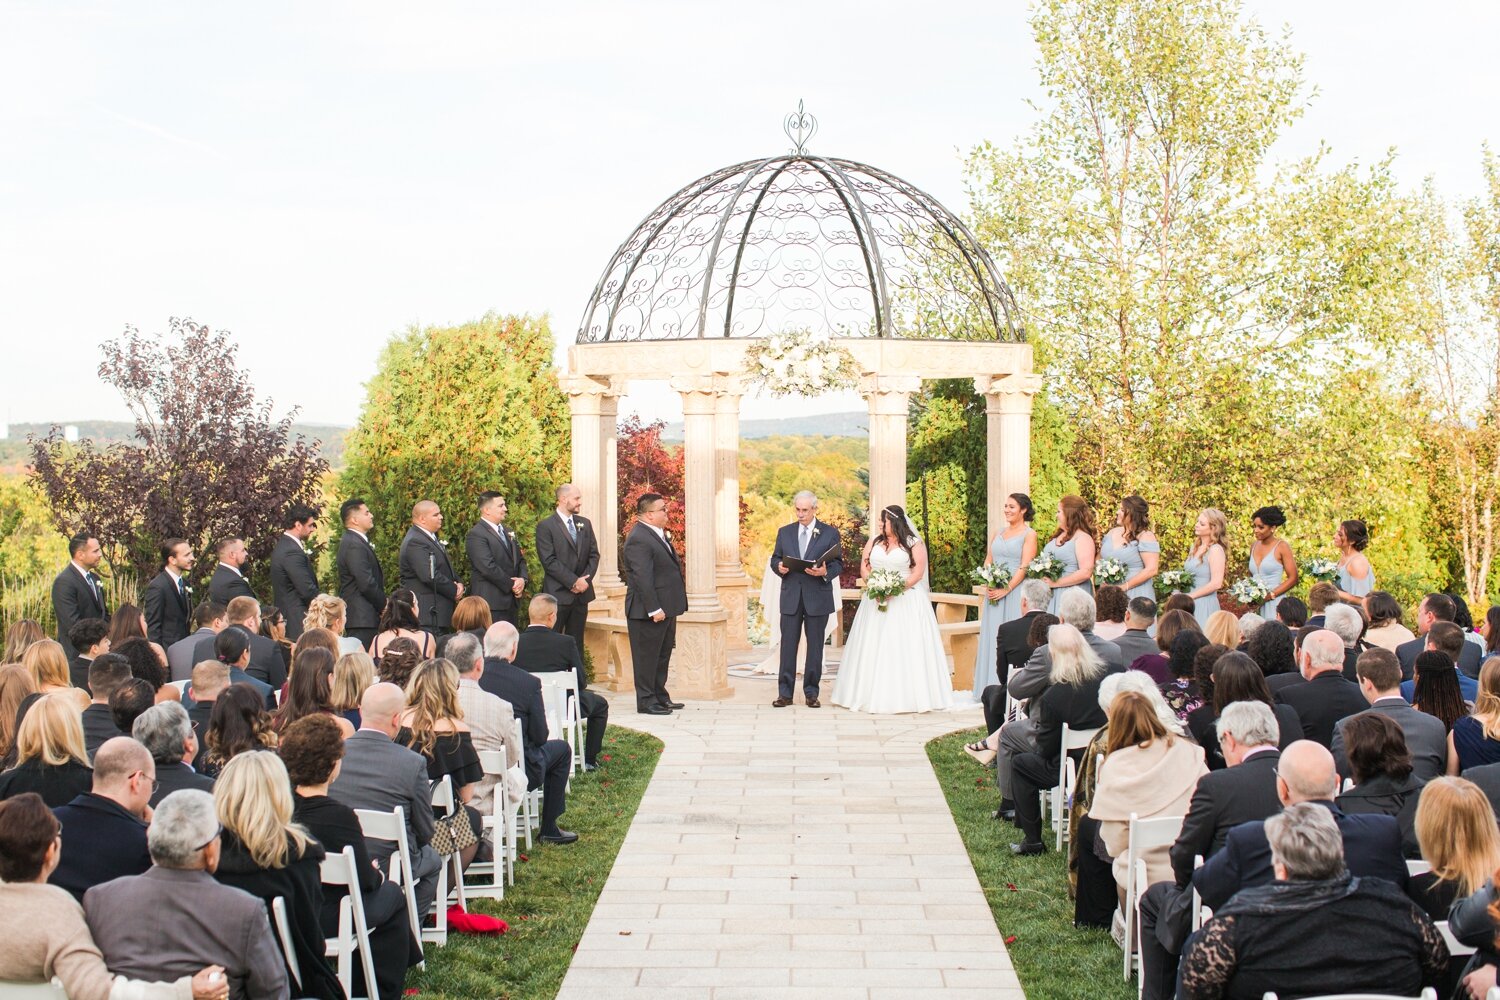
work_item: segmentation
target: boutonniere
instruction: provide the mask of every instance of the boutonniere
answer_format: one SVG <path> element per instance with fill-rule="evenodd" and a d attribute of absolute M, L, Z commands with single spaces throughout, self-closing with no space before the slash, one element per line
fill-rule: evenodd
<path fill-rule="evenodd" d="M 437 542 L 441 547 L 446 548 L 448 547 L 448 543 L 446 540 L 438 539 L 437 538 Z"/>
<path fill-rule="evenodd" d="M 194 592 L 194 588 L 192 585 L 184 583 L 184 592 L 190 595 Z"/>
<path fill-rule="evenodd" d="M 819 533 L 819 529 L 817 526 L 816 521 L 811 528 L 810 537 L 812 539 L 816 539 Z"/>
<path fill-rule="evenodd" d="M 672 535 L 671 530 L 663 529 L 663 536 L 669 543 L 672 539 Z"/>

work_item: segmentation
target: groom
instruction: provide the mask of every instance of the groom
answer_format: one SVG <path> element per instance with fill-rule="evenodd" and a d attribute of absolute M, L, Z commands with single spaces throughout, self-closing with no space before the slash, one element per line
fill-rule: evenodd
<path fill-rule="evenodd" d="M 804 675 L 805 704 L 811 708 L 820 707 L 819 695 L 825 634 L 828 616 L 836 611 L 833 584 L 842 572 L 841 540 L 837 529 L 816 519 L 817 497 L 805 489 L 794 496 L 796 522 L 780 528 L 768 566 L 781 576 L 781 641 L 778 695 L 772 707 L 791 706 L 800 634 L 806 634 L 807 654 Z M 798 571 L 787 566 L 783 558 L 797 558 L 822 564 Z"/>

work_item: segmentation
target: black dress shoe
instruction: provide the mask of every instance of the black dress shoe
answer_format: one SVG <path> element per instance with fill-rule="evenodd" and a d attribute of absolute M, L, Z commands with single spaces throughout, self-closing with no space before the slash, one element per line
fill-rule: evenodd
<path fill-rule="evenodd" d="M 1046 850 L 1045 844 L 1041 842 L 1025 842 L 1021 843 L 1014 843 L 1010 845 L 1011 852 L 1017 856 L 1030 856 L 1043 854 Z"/>
<path fill-rule="evenodd" d="M 784 697 L 779 697 L 774 701 L 772 702 L 772 706 L 778 708 L 787 707 L 793 704 L 792 699 Z"/>
<path fill-rule="evenodd" d="M 544 833 L 539 836 L 541 840 L 548 843 L 559 844 L 570 844 L 577 841 L 579 838 L 577 833 L 565 830 L 560 828 L 554 833 Z"/>
<path fill-rule="evenodd" d="M 592 772 L 596 771 L 600 768 L 597 763 L 589 763 L 585 762 L 582 766 L 584 772 Z"/>
<path fill-rule="evenodd" d="M 816 697 L 812 697 L 805 700 L 806 707 L 811 708 L 817 708 L 821 707 L 820 700 Z"/>
<path fill-rule="evenodd" d="M 684 703 L 668 700 L 661 703 L 666 707 L 673 710 L 680 710 L 686 707 Z"/>
<path fill-rule="evenodd" d="M 672 710 L 660 704 L 650 705 L 638 708 L 638 714 L 659 715 L 668 715 L 672 714 Z"/>
<path fill-rule="evenodd" d="M 1001 808 L 996 810 L 992 814 L 992 818 L 996 820 L 1009 821 L 1013 821 L 1015 817 L 1015 813 L 1014 809 Z"/>

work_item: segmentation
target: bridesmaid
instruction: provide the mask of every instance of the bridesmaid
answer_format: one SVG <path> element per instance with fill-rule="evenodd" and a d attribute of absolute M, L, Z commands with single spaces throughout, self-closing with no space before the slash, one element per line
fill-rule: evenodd
<path fill-rule="evenodd" d="M 974 671 L 974 692 L 977 698 L 986 686 L 999 683 L 996 645 L 999 625 L 1020 616 L 1020 600 L 1016 590 L 1025 578 L 1026 568 L 1037 554 L 1038 538 L 1030 523 L 1034 517 L 1034 507 L 1028 494 L 1012 493 L 1006 499 L 1003 506 L 1004 525 L 991 539 L 986 564 L 1002 564 L 1009 567 L 1012 572 L 1010 583 L 1004 588 L 989 589 L 981 607 L 979 646 Z"/>
<path fill-rule="evenodd" d="M 1116 559 L 1126 567 L 1126 578 L 1120 586 L 1125 590 L 1127 600 L 1141 597 L 1156 600 L 1152 581 L 1159 571 L 1159 542 L 1150 529 L 1149 506 L 1143 498 L 1137 495 L 1130 495 L 1122 499 L 1115 524 L 1102 540 L 1100 558 L 1105 559 Z"/>
<path fill-rule="evenodd" d="M 1356 519 L 1341 521 L 1334 535 L 1334 545 L 1340 552 L 1337 583 L 1340 601 L 1362 605 L 1364 596 L 1375 589 L 1375 578 L 1371 564 L 1363 552 L 1369 541 L 1368 529 L 1364 521 Z"/>
<path fill-rule="evenodd" d="M 1260 616 L 1268 621 L 1276 620 L 1276 608 L 1282 596 L 1297 585 L 1299 577 L 1297 564 L 1289 544 L 1277 536 L 1277 529 L 1286 523 L 1285 513 L 1277 506 L 1265 506 L 1255 511 L 1251 520 L 1253 541 L 1249 556 L 1249 571 L 1251 576 L 1267 588 L 1270 595 L 1260 608 Z"/>
<path fill-rule="evenodd" d="M 1058 509 L 1058 526 L 1055 534 L 1044 547 L 1044 553 L 1053 555 L 1062 562 L 1064 568 L 1062 576 L 1050 584 L 1053 589 L 1049 610 L 1052 614 L 1057 614 L 1060 596 L 1066 591 L 1076 589 L 1092 595 L 1093 590 L 1092 579 L 1096 561 L 1095 523 L 1093 513 L 1082 497 L 1072 494 L 1061 497 Z"/>
<path fill-rule="evenodd" d="M 1208 618 L 1221 609 L 1217 593 L 1223 588 L 1227 561 L 1227 519 L 1222 512 L 1212 508 L 1201 511 L 1194 528 L 1194 545 L 1184 565 L 1193 576 L 1194 589 L 1187 595 L 1195 600 L 1194 616 L 1201 627 L 1206 627 Z"/>

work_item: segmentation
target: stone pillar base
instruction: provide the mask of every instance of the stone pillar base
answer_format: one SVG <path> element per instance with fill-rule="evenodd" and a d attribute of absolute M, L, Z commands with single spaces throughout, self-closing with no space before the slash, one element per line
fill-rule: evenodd
<path fill-rule="evenodd" d="M 622 584 L 616 588 L 596 587 L 596 593 L 595 600 L 589 604 L 589 618 L 624 618 L 625 588 Z"/>
<path fill-rule="evenodd" d="M 689 611 L 678 617 L 676 629 L 676 645 L 669 669 L 668 688 L 674 697 L 683 700 L 722 700 L 731 697 L 733 692 L 728 683 L 726 645 L 727 612 L 719 608 L 706 611 Z"/>
<path fill-rule="evenodd" d="M 743 651 L 753 648 L 748 637 L 748 606 L 750 578 L 741 571 L 737 574 L 717 577 L 716 584 L 719 600 L 727 612 L 726 635 L 726 651 Z"/>

